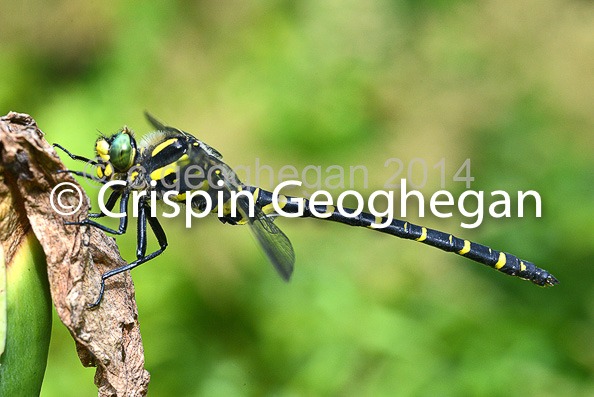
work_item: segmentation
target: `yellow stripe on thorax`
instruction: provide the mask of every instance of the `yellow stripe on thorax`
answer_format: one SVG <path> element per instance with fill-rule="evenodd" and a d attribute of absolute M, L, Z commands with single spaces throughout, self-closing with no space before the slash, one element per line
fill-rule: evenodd
<path fill-rule="evenodd" d="M 160 180 L 164 178 L 168 175 L 172 173 L 176 172 L 176 168 L 175 163 L 171 163 L 164 167 L 157 169 L 150 174 L 151 181 L 152 180 Z"/>
<path fill-rule="evenodd" d="M 181 167 L 187 165 L 189 158 L 188 154 L 184 154 L 177 160 L 175 164 Z"/>
<path fill-rule="evenodd" d="M 183 154 L 180 158 L 173 162 L 163 167 L 159 168 L 155 170 L 149 175 L 152 180 L 159 180 L 164 178 L 168 175 L 175 172 L 182 167 L 186 165 L 189 158 L 187 154 Z M 171 139 L 163 143 L 170 141 L 177 139 Z M 155 150 L 159 148 L 158 146 Z M 160 146 L 164 144 L 158 145 Z"/>
<path fill-rule="evenodd" d="M 153 150 L 151 154 L 153 156 L 155 156 L 166 147 L 178 141 L 178 139 L 176 138 L 171 138 L 173 139 L 169 139 L 156 146 Z"/>

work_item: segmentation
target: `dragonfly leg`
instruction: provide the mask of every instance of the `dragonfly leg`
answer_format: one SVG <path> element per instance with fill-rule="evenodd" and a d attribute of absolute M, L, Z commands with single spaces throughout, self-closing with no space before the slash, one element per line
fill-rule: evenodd
<path fill-rule="evenodd" d="M 99 297 L 94 303 L 87 305 L 91 308 L 98 306 L 103 298 L 106 279 L 118 274 L 132 269 L 154 258 L 162 253 L 168 245 L 166 236 L 157 218 L 150 215 L 150 208 L 147 203 L 142 203 L 139 212 L 139 223 L 137 237 L 137 255 L 143 254 L 137 260 L 126 265 L 109 271 L 105 273 L 101 276 L 101 283 Z M 146 225 L 147 220 L 158 241 L 160 248 L 147 256 L 144 256 L 147 242 Z"/>
<path fill-rule="evenodd" d="M 89 219 L 84 220 L 79 222 L 65 222 L 66 225 L 88 225 L 96 227 L 106 232 L 117 235 L 121 235 L 125 233 L 127 228 L 128 220 L 127 207 L 129 196 L 128 192 L 122 194 L 120 202 L 120 213 L 124 215 L 120 218 L 120 222 L 118 230 L 115 230 L 96 222 Z M 114 195 L 114 192 L 107 201 L 111 200 Z M 114 205 L 117 198 L 117 196 L 114 200 Z"/>
<path fill-rule="evenodd" d="M 121 191 L 113 191 L 105 204 L 105 208 L 109 211 L 110 211 L 114 208 L 115 204 L 122 193 Z M 90 218 L 99 218 L 107 216 L 107 214 L 102 212 L 100 213 L 89 213 L 88 216 Z"/>
<path fill-rule="evenodd" d="M 60 149 L 66 153 L 71 159 L 78 161 L 83 161 L 87 163 L 89 163 L 93 165 L 99 164 L 95 161 L 87 158 L 83 156 L 76 155 L 71 153 L 66 149 L 60 145 L 55 143 L 52 146 Z"/>

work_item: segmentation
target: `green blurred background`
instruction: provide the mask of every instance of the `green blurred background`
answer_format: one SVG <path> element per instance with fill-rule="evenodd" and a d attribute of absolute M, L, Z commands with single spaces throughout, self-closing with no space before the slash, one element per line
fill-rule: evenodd
<path fill-rule="evenodd" d="M 591 2 L 562 0 L 496 1 L 298 1 L 44 2 L 2 2 L 0 17 L 0 112 L 17 111 L 32 114 L 50 142 L 59 142 L 75 153 L 91 155 L 97 128 L 108 134 L 127 124 L 140 135 L 150 130 L 142 114 L 145 109 L 217 148 L 231 166 L 265 164 L 277 171 L 287 163 L 301 170 L 308 165 L 365 165 L 370 172 L 368 187 L 354 186 L 367 197 L 395 174 L 397 165 L 383 166 L 388 158 L 423 159 L 429 168 L 424 197 L 440 189 L 440 172 L 432 166 L 445 157 L 446 189 L 458 196 L 466 187 L 451 178 L 466 159 L 471 158 L 472 190 L 537 190 L 543 199 L 543 218 L 528 216 L 496 220 L 486 216 L 479 229 L 461 229 L 459 212 L 451 219 L 409 216 L 410 220 L 516 254 L 552 272 L 563 284 L 546 290 L 443 251 L 366 230 L 313 220 L 279 219 L 277 223 L 293 241 L 298 261 L 291 284 L 281 282 L 245 228 L 224 226 L 215 218 L 197 221 L 189 232 L 181 220 L 163 221 L 170 243 L 167 253 L 133 272 L 148 370 L 151 374 L 150 396 L 305 395 L 594 395 L 594 340 L 594 177 L 594 78 L 594 9 Z M 94 396 L 93 369 L 82 368 L 69 335 L 56 317 L 43 396 Z M 135 258 L 134 232 L 117 240 L 125 259 Z M 414 168 L 413 181 L 422 179 L 421 168 Z M 70 168 L 81 166 L 62 156 Z"/>

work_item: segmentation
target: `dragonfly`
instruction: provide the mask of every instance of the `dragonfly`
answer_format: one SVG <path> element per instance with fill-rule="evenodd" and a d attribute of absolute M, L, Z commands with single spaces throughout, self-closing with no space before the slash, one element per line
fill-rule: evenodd
<path fill-rule="evenodd" d="M 66 222 L 67 225 L 89 225 L 115 235 L 123 235 L 127 230 L 130 198 L 136 191 L 141 197 L 135 201 L 137 218 L 137 237 L 136 260 L 102 274 L 98 298 L 88 306 L 95 307 L 101 303 L 105 289 L 105 280 L 123 272 L 128 271 L 162 254 L 168 246 L 167 237 L 159 221 L 151 209 L 151 199 L 190 204 L 191 208 L 201 211 L 209 210 L 208 202 L 218 201 L 217 207 L 209 209 L 225 224 L 236 225 L 248 225 L 271 263 L 283 280 L 289 281 L 293 273 L 295 261 L 294 249 L 289 239 L 274 222 L 282 208 L 283 214 L 290 214 L 363 227 L 402 238 L 412 240 L 456 254 L 493 268 L 502 273 L 530 281 L 539 286 L 553 286 L 560 283 L 552 274 L 517 256 L 457 237 L 451 234 L 416 225 L 403 220 L 394 219 L 385 227 L 376 227 L 386 222 L 385 218 L 347 208 L 341 212 L 331 205 L 312 205 L 308 199 L 281 195 L 258 187 L 243 184 L 230 166 L 226 164 L 218 151 L 185 131 L 166 125 L 147 112 L 144 113 L 155 130 L 138 143 L 133 133 L 127 126 L 109 137 L 102 134 L 95 142 L 95 159 L 73 154 L 59 144 L 53 144 L 74 160 L 83 161 L 94 167 L 94 175 L 84 171 L 64 170 L 59 172 L 74 174 L 104 184 L 117 181 L 104 205 L 105 210 L 112 211 L 119 199 L 120 219 L 118 230 L 112 229 L 94 220 L 106 216 L 109 212 L 89 213 L 87 219 L 75 222 Z M 156 237 L 159 248 L 147 255 L 147 225 Z"/>

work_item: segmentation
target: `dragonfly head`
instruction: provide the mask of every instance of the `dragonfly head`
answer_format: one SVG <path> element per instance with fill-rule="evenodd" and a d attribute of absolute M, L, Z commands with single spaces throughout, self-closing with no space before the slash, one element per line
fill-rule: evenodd
<path fill-rule="evenodd" d="M 108 164 L 101 172 L 107 177 L 111 177 L 114 172 L 121 173 L 128 171 L 136 159 L 137 155 L 137 145 L 135 139 L 131 130 L 125 126 L 122 130 L 108 138 L 103 136 L 97 139 L 95 146 L 95 151 L 100 158 Z M 110 169 L 110 163 L 116 170 Z"/>

